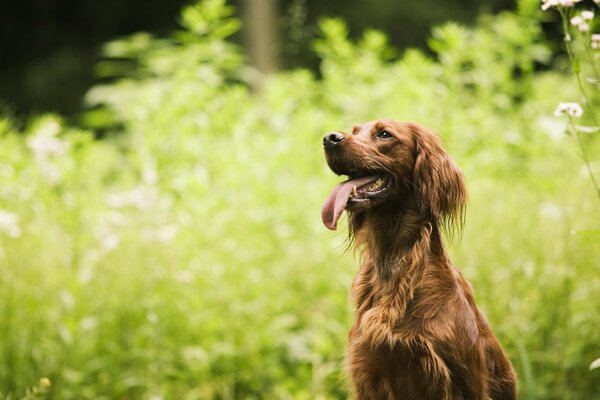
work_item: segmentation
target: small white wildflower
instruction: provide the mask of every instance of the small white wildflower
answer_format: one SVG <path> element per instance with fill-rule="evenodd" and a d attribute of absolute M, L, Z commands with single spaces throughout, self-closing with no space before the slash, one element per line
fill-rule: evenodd
<path fill-rule="evenodd" d="M 540 205 L 538 211 L 539 211 L 539 215 L 545 218 L 550 219 L 557 220 L 561 218 L 563 214 L 562 209 L 557 204 L 549 202 L 545 202 Z"/>
<path fill-rule="evenodd" d="M 102 237 L 101 239 L 100 246 L 104 251 L 109 252 L 117 248 L 120 244 L 120 239 L 116 234 L 112 233 L 108 233 L 108 234 Z"/>
<path fill-rule="evenodd" d="M 85 317 L 79 321 L 79 327 L 84 331 L 89 331 L 94 329 L 98 326 L 100 322 L 96 316 L 89 316 Z"/>
<path fill-rule="evenodd" d="M 106 225 L 99 225 L 95 230 L 95 237 L 98 242 L 98 249 L 101 254 L 109 253 L 119 247 L 121 240 L 117 232 L 113 230 L 110 226 Z"/>
<path fill-rule="evenodd" d="M 151 311 L 147 313 L 146 317 L 149 322 L 153 324 L 156 324 L 159 320 L 159 318 L 157 314 Z"/>
<path fill-rule="evenodd" d="M 190 284 L 194 283 L 195 279 L 195 275 L 190 271 L 183 270 L 176 273 L 175 272 L 174 279 L 179 283 L 186 284 Z"/>
<path fill-rule="evenodd" d="M 107 197 L 107 205 L 112 208 L 116 208 L 133 207 L 142 210 L 147 210 L 156 202 L 159 194 L 157 189 L 152 187 L 139 186 L 127 192 L 116 194 L 112 194 Z"/>
<path fill-rule="evenodd" d="M 545 11 L 546 10 L 552 7 L 554 7 L 558 6 L 558 1 L 556 0 L 542 0 L 542 2 L 541 9 Z"/>
<path fill-rule="evenodd" d="M 579 117 L 583 115 L 583 110 L 579 104 L 575 102 L 568 103 L 564 102 L 561 102 L 554 112 L 555 116 L 567 115 L 573 117 Z"/>
<path fill-rule="evenodd" d="M 174 225 L 169 225 L 158 228 L 152 228 L 144 229 L 141 234 L 141 237 L 144 242 L 153 242 L 168 243 L 177 235 L 179 231 L 179 226 L 172 224 Z"/>
<path fill-rule="evenodd" d="M 581 16 L 584 20 L 589 21 L 593 19 L 594 17 L 594 12 L 590 10 L 585 10 L 581 12 Z"/>
<path fill-rule="evenodd" d="M 570 19 L 570 23 L 575 26 L 576 26 L 584 22 L 583 18 L 580 16 L 576 16 Z"/>
<path fill-rule="evenodd" d="M 574 6 L 574 5 L 583 0 L 542 0 L 542 7 L 541 5 L 542 10 L 546 10 L 552 7 L 560 7 L 569 8 Z"/>
<path fill-rule="evenodd" d="M 180 228 L 176 225 L 172 224 L 173 225 L 168 225 L 157 229 L 156 234 L 156 238 L 159 242 L 166 243 L 170 242 L 178 233 Z"/>
<path fill-rule="evenodd" d="M 158 181 L 159 178 L 158 173 L 155 168 L 144 168 L 142 172 L 142 179 L 141 179 L 143 183 L 151 185 L 155 185 Z"/>
<path fill-rule="evenodd" d="M 44 118 L 44 122 L 37 128 L 35 132 L 35 136 L 39 136 L 54 137 L 60 133 L 61 129 L 61 125 L 55 119 L 51 118 Z"/>
<path fill-rule="evenodd" d="M 52 162 L 53 158 L 65 155 L 69 149 L 69 143 L 57 137 L 61 130 L 61 126 L 56 120 L 50 119 L 45 119 L 35 131 L 33 135 L 27 138 L 27 145 L 34 155 L 42 174 L 51 184 L 55 184 L 59 182 L 61 177 L 60 169 Z"/>
<path fill-rule="evenodd" d="M 581 117 L 583 113 L 583 110 L 581 106 L 577 103 L 572 103 L 571 106 L 568 111 L 567 110 L 568 115 L 575 117 Z"/>
<path fill-rule="evenodd" d="M 589 24 L 588 24 L 584 22 L 576 26 L 580 32 L 588 32 L 589 30 Z"/>
<path fill-rule="evenodd" d="M 38 158 L 45 158 L 49 156 L 59 156 L 65 154 L 68 149 L 68 144 L 57 137 L 61 130 L 61 126 L 57 121 L 50 119 L 41 124 L 35 131 L 33 135 L 27 139 L 27 145 Z"/>
<path fill-rule="evenodd" d="M 8 211 L 0 210 L 0 233 L 4 233 L 10 237 L 15 238 L 20 236 L 22 231 L 19 225 L 19 218 L 17 214 Z"/>
<path fill-rule="evenodd" d="M 39 134 L 29 138 L 27 141 L 28 146 L 38 158 L 45 158 L 51 156 L 60 156 L 65 154 L 68 149 L 68 144 L 52 135 L 43 135 Z"/>
<path fill-rule="evenodd" d="M 588 32 L 589 30 L 589 25 L 586 21 L 588 20 L 589 15 L 584 16 L 584 13 L 580 14 L 582 15 L 576 16 L 570 19 L 570 23 L 574 26 L 576 26 L 579 31 L 582 32 Z M 592 14 L 590 19 L 594 18 L 593 17 L 593 12 L 589 11 L 587 12 Z"/>
<path fill-rule="evenodd" d="M 596 50 L 600 49 L 600 34 L 592 34 L 591 37 L 591 48 Z"/>
<path fill-rule="evenodd" d="M 127 224 L 128 220 L 126 216 L 122 213 L 118 211 L 109 211 L 107 219 L 112 226 L 124 226 Z"/>
<path fill-rule="evenodd" d="M 40 167 L 42 174 L 50 184 L 55 185 L 59 183 L 62 177 L 62 174 L 59 168 L 54 165 L 47 160 L 40 160 Z"/>

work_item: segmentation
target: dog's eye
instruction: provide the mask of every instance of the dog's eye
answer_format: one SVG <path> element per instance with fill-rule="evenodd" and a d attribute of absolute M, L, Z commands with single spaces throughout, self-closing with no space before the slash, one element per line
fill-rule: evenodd
<path fill-rule="evenodd" d="M 392 136 L 392 135 L 389 131 L 385 130 L 381 130 L 377 132 L 376 136 L 379 138 L 391 138 Z"/>

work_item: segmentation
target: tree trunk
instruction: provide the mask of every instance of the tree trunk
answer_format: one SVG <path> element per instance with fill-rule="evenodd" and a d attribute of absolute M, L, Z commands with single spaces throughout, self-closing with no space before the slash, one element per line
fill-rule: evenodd
<path fill-rule="evenodd" d="M 278 39 L 276 23 L 277 19 L 277 0 L 245 0 L 243 3 L 244 12 L 243 16 L 244 20 L 244 29 L 248 51 L 251 63 L 260 74 L 258 85 L 263 77 L 277 70 L 278 64 Z"/>

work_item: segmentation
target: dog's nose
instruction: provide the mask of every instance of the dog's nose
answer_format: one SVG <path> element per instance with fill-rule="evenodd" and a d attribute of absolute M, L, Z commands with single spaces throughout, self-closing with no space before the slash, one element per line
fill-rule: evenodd
<path fill-rule="evenodd" d="M 343 134 L 339 132 L 333 132 L 326 134 L 323 139 L 323 145 L 327 151 L 328 150 L 331 149 L 341 142 L 345 140 L 345 138 Z"/>

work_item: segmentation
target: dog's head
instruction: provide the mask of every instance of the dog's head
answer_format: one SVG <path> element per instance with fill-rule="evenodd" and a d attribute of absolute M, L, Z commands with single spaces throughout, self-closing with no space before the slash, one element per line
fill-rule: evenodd
<path fill-rule="evenodd" d="M 323 207 L 322 212 L 323 223 L 330 229 L 336 229 L 337 222 L 343 211 L 356 212 L 375 210 L 381 205 L 399 201 L 413 195 L 421 214 L 442 224 L 462 221 L 464 207 L 466 202 L 466 189 L 462 172 L 444 151 L 438 138 L 435 134 L 417 124 L 390 120 L 377 120 L 353 127 L 353 133 L 333 132 L 326 134 L 323 141 L 327 162 L 332 171 L 339 175 L 346 175 L 349 179 L 337 185 L 330 194 Z"/>

